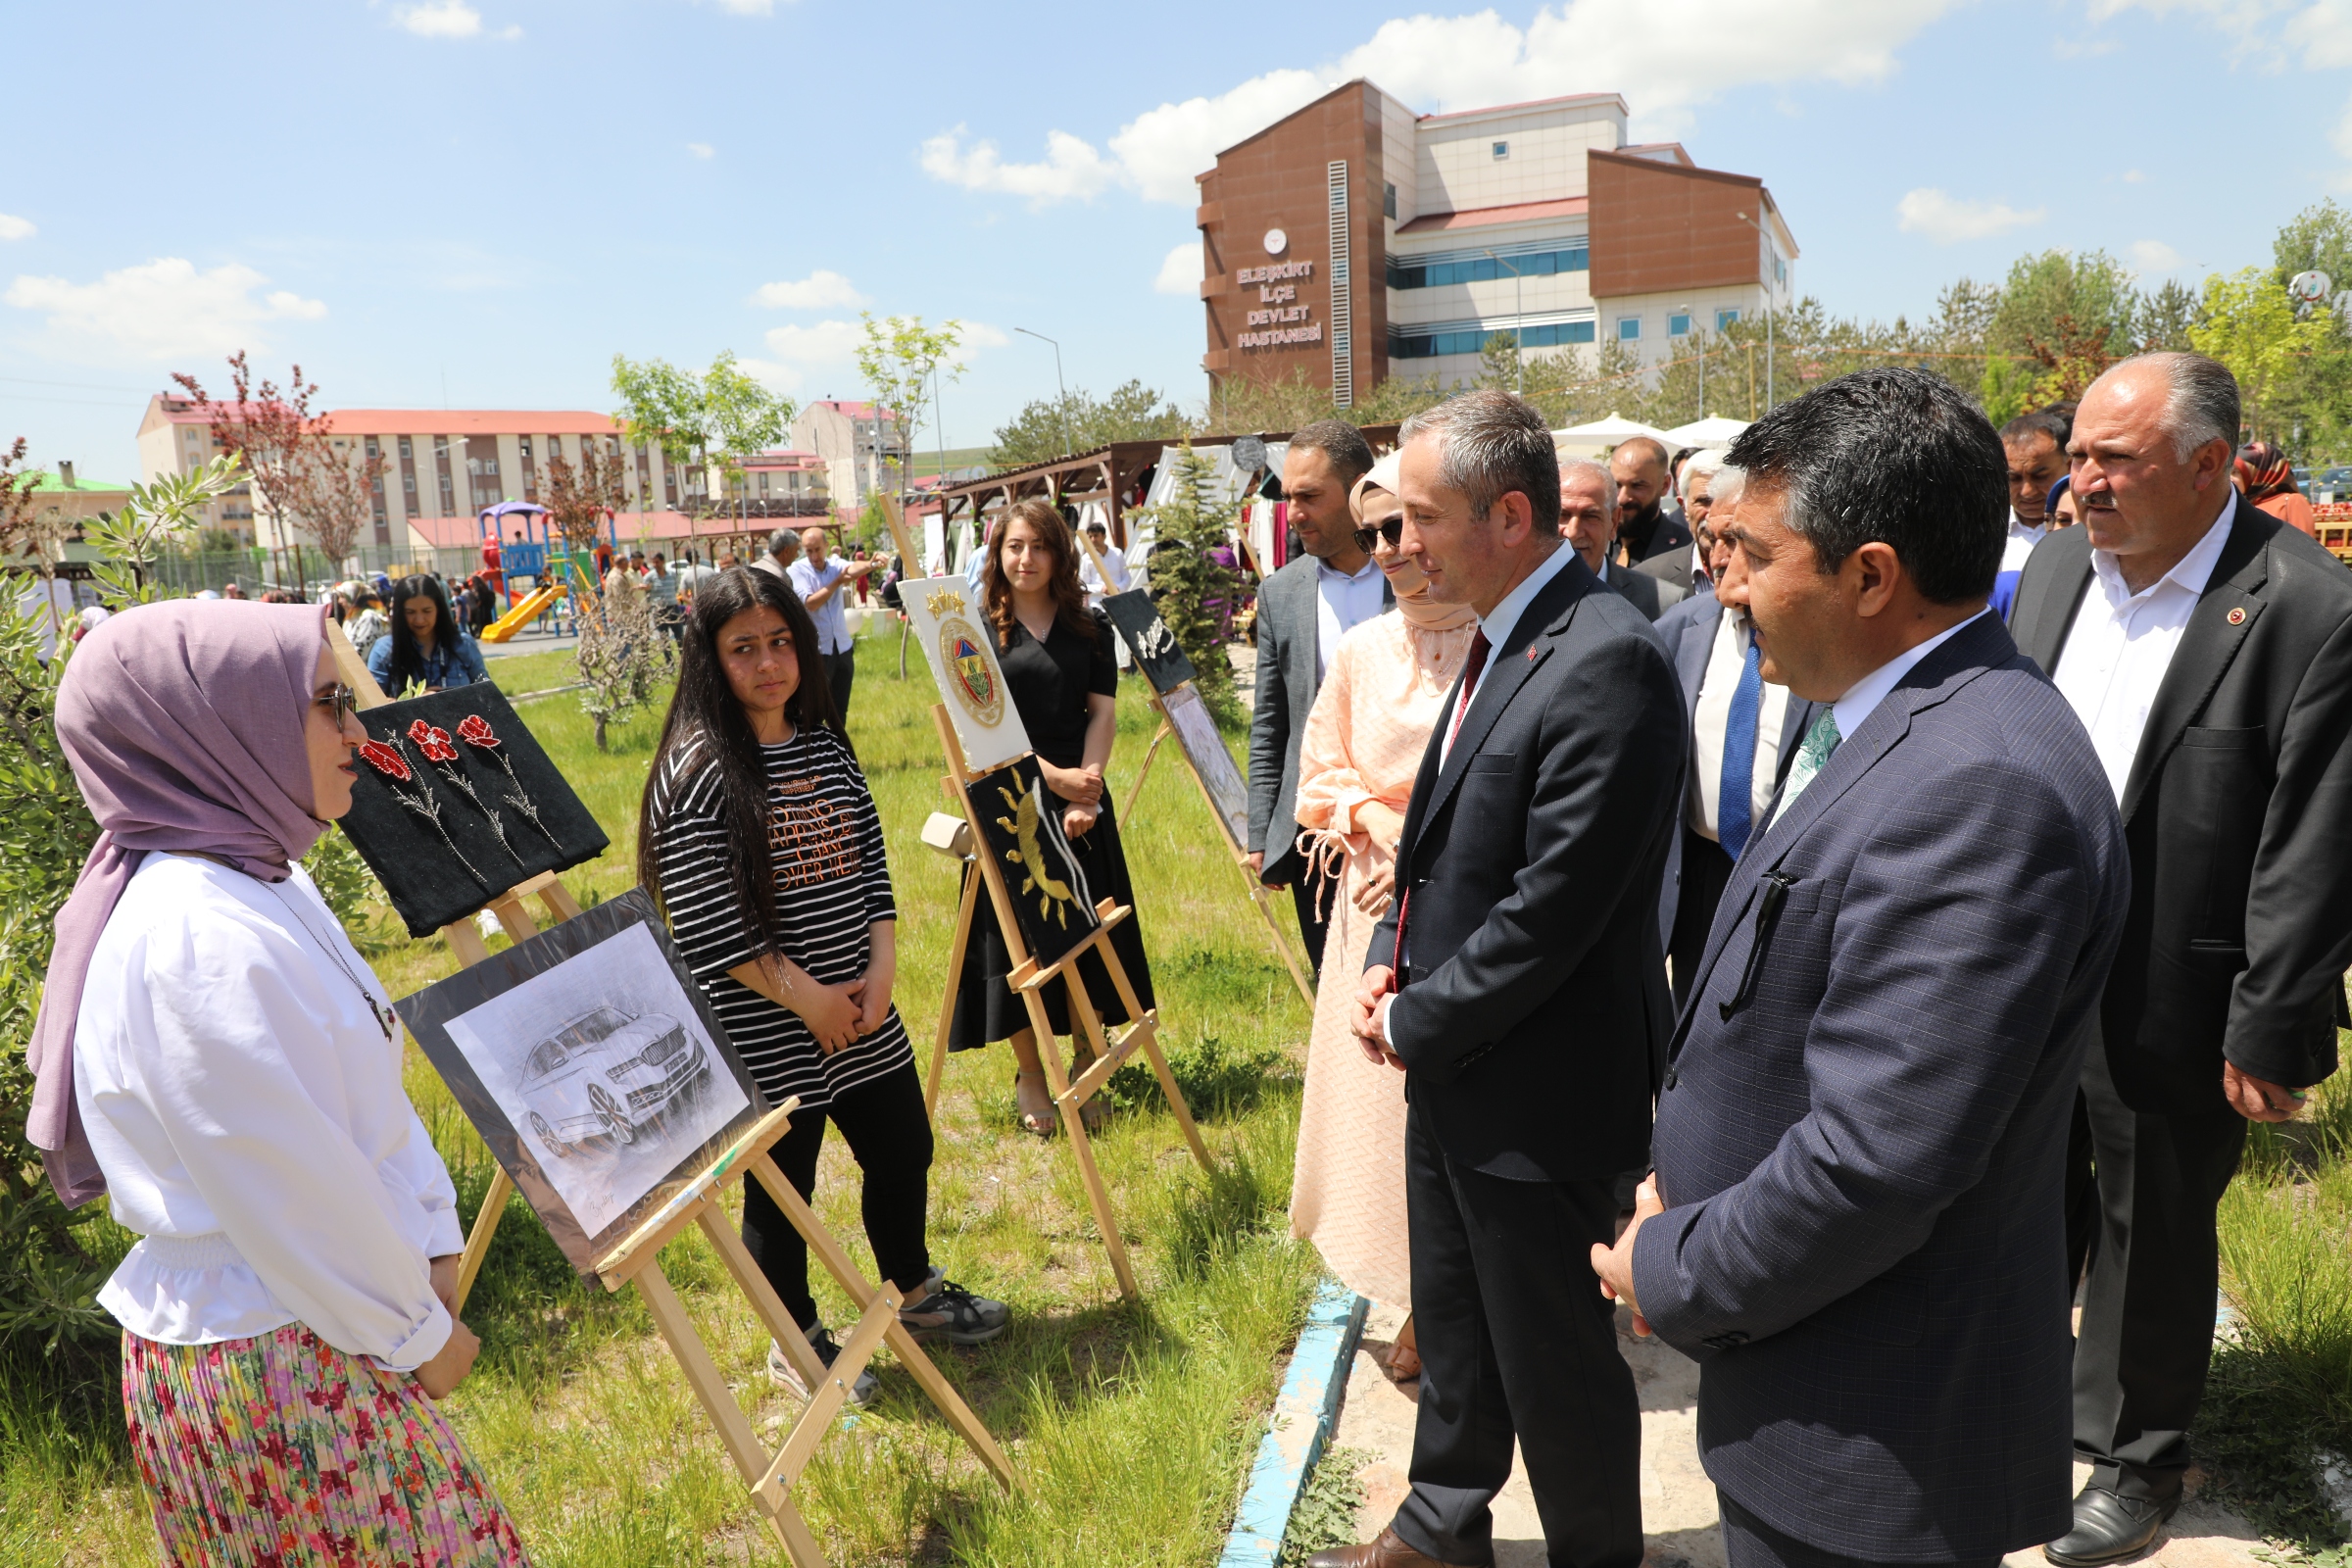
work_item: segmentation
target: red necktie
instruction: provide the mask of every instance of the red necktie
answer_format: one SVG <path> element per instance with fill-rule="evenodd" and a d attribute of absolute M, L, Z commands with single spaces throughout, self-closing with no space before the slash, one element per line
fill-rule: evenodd
<path fill-rule="evenodd" d="M 1449 724 L 1447 738 L 1448 753 L 1469 706 L 1492 646 L 1482 627 L 1474 635 L 1461 682 L 1461 695 Z M 1392 956 L 1392 965 L 1398 977 L 1396 985 L 1402 987 L 1405 923 L 1409 908 L 1409 886 L 1400 886 L 1398 892 L 1398 916 Z M 1401 884 L 1403 867 L 1399 865 L 1398 870 Z"/>

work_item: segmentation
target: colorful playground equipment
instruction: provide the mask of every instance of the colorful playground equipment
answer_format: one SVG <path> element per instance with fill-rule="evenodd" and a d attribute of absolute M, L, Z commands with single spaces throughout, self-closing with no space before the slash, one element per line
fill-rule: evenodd
<path fill-rule="evenodd" d="M 503 644 L 549 612 L 561 613 L 565 594 L 565 570 L 581 571 L 577 559 L 562 548 L 551 527 L 549 509 L 532 503 L 509 501 L 482 509 L 476 516 L 482 533 L 482 561 L 498 591 L 506 597 L 509 608 L 482 632 L 481 641 Z M 605 519 L 609 544 L 618 548 L 614 514 L 608 509 Z"/>

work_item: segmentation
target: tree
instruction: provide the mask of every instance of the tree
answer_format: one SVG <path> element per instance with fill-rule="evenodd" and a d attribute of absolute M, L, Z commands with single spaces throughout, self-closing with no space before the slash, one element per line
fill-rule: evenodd
<path fill-rule="evenodd" d="M 632 583 L 618 592 L 603 593 L 581 591 L 586 585 L 575 583 L 575 670 L 583 688 L 580 699 L 582 710 L 593 720 L 595 744 L 600 751 L 608 750 L 608 727 L 651 701 L 657 687 L 674 674 L 676 655 L 670 639 L 656 621 L 649 594 Z"/>
<path fill-rule="evenodd" d="M 582 460 L 576 466 L 557 453 L 550 453 L 545 465 L 546 477 L 540 488 L 552 524 L 573 551 L 593 548 L 609 513 L 616 511 L 625 497 L 623 459 L 618 451 L 598 452 L 596 437 L 584 435 L 580 442 Z"/>
<path fill-rule="evenodd" d="M 2288 393 L 2304 360 L 2328 353 L 2341 336 L 2330 319 L 2322 314 L 2298 319 L 2293 302 L 2272 272 L 2249 267 L 2231 277 L 2212 276 L 2206 280 L 2200 304 L 2200 319 L 2187 330 L 2193 348 L 2225 365 L 2238 380 L 2246 436 L 2285 442 L 2294 434 L 2294 407 Z"/>
<path fill-rule="evenodd" d="M 344 452 L 327 434 L 328 419 L 320 419 L 311 435 L 300 466 L 297 491 L 299 512 L 312 534 L 337 570 L 353 554 L 362 530 L 372 518 L 374 485 L 391 468 L 389 460 L 381 456 L 369 457 L 357 440 Z"/>
<path fill-rule="evenodd" d="M 1059 397 L 1030 401 L 1009 423 L 995 430 L 995 444 L 986 461 L 1000 469 L 1046 462 L 1120 441 L 1176 439 L 1190 428 L 1185 416 L 1157 390 L 1132 378 L 1099 401 L 1081 388 Z"/>
<path fill-rule="evenodd" d="M 2156 291 L 2142 295 L 2133 327 L 2136 351 L 2187 351 L 2190 347 L 2189 330 L 2200 309 L 2197 294 L 2176 279 L 2167 279 Z"/>
<path fill-rule="evenodd" d="M 857 363 L 879 407 L 898 426 L 905 461 L 901 467 L 902 481 L 910 468 L 913 444 L 928 387 L 935 373 L 949 380 L 960 380 L 963 368 L 952 358 L 962 338 L 962 323 L 952 318 L 926 329 L 921 317 L 902 318 L 894 315 L 877 323 L 869 312 L 860 312 L 864 337 L 856 352 Z M 877 443 L 882 438 L 877 420 Z"/>
<path fill-rule="evenodd" d="M 1163 620 L 1196 669 L 1195 685 L 1214 714 L 1229 719 L 1238 711 L 1230 663 L 1222 647 L 1240 585 L 1237 573 L 1211 552 L 1228 545 L 1228 518 L 1208 495 L 1209 465 L 1185 444 L 1174 461 L 1171 499 L 1147 511 L 1156 534 L 1148 568 L 1150 591 Z"/>
<path fill-rule="evenodd" d="M 234 490 L 244 477 L 237 457 L 223 453 L 193 473 L 164 475 L 150 484 L 133 485 L 125 504 L 112 514 L 84 524 L 84 538 L 99 554 L 92 571 L 103 601 L 111 610 L 150 603 L 167 596 L 154 577 L 154 568 L 166 550 L 181 545 L 199 528 L 203 507 Z"/>
<path fill-rule="evenodd" d="M 712 441 L 710 412 L 700 377 L 658 357 L 638 365 L 615 353 L 612 363 L 612 388 L 622 399 L 623 409 L 613 416 L 623 427 L 625 439 L 634 448 L 658 448 L 669 466 L 701 461 Z M 652 511 L 652 496 L 640 496 L 641 511 Z"/>
<path fill-rule="evenodd" d="M 719 455 L 725 479 L 740 482 L 745 459 L 780 441 L 796 410 L 792 400 L 778 396 L 738 368 L 732 352 L 721 351 L 701 380 L 711 448 Z M 744 515 L 743 497 L 739 497 L 738 517 Z"/>
<path fill-rule="evenodd" d="M 2063 358 L 2061 344 L 2084 345 L 2092 342 L 2120 346 L 2129 343 L 2139 299 L 2130 269 L 2100 250 L 2077 254 L 2055 249 L 2018 259 L 2009 271 L 1984 338 L 1988 351 L 2018 358 L 2037 358 L 2036 345 L 2051 350 L 2053 359 Z"/>
<path fill-rule="evenodd" d="M 299 364 L 292 367 L 288 385 L 282 390 L 265 377 L 257 386 L 252 382 L 246 351 L 241 350 L 227 360 L 232 375 L 232 400 L 225 404 L 213 401 L 193 375 L 175 372 L 171 378 L 191 396 L 208 419 L 214 440 L 239 462 L 279 532 L 279 545 L 286 543 L 283 531 L 298 517 L 311 462 L 310 443 L 314 433 L 310 403 L 319 388 L 304 380 Z"/>

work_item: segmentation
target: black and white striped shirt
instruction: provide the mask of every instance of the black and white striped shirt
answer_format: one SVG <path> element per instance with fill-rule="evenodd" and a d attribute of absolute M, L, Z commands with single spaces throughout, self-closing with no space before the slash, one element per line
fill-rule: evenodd
<path fill-rule="evenodd" d="M 697 736 L 673 753 L 657 778 L 654 813 L 663 900 L 675 939 L 744 1061 L 771 1104 L 798 1094 L 804 1110 L 818 1110 L 839 1095 L 912 1062 L 910 1044 L 895 1006 L 877 1030 L 827 1057 L 801 1016 L 745 986 L 726 972 L 765 953 L 749 912 L 738 904 L 730 866 L 731 845 L 723 814 L 723 778 L 706 741 Z M 766 769 L 769 844 L 784 955 L 821 984 L 855 980 L 869 967 L 869 922 L 897 917 L 878 815 L 862 773 L 842 738 L 829 729 L 804 727 L 783 745 L 761 747 Z"/>

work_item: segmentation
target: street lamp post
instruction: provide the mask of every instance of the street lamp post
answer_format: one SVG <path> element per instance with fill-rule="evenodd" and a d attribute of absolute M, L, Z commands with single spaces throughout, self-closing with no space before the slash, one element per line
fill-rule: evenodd
<path fill-rule="evenodd" d="M 1048 342 L 1054 349 L 1055 354 L 1059 416 L 1064 434 L 1065 451 L 1063 457 L 1074 456 L 1074 441 L 1069 428 L 1066 388 L 1062 380 L 1061 358 L 1057 341 L 1026 328 L 1015 326 L 1014 331 Z"/>
<path fill-rule="evenodd" d="M 1764 282 L 1766 294 L 1767 337 L 1767 411 L 1773 406 L 1775 394 L 1774 387 L 1774 328 L 1773 286 L 1771 278 L 1766 278 Z M 1760 221 L 1742 210 L 1735 213 L 1736 218 L 1757 231 L 1764 242 L 1769 245 L 1769 236 Z"/>
<path fill-rule="evenodd" d="M 1482 252 L 1498 265 L 1509 270 L 1514 278 L 1514 391 L 1524 392 L 1524 336 L 1522 276 L 1516 266 L 1497 255 L 1489 248 Z"/>
<path fill-rule="evenodd" d="M 1698 390 L 1697 418 L 1705 419 L 1705 350 L 1698 316 L 1690 304 L 1679 307 L 1691 323 L 1691 333 L 1697 341 Z"/>

